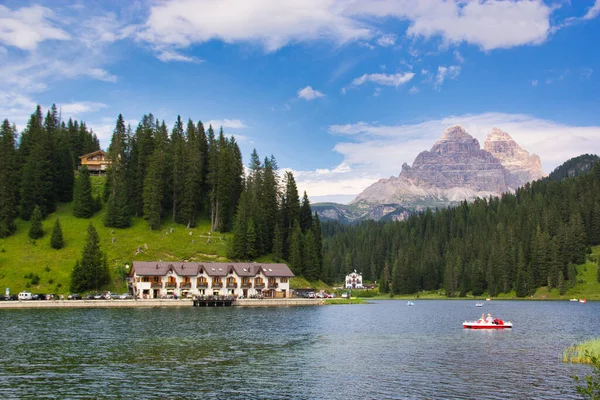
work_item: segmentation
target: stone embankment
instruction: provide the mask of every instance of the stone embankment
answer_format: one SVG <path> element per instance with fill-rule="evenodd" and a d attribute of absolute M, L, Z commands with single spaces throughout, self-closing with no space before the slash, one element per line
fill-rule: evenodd
<path fill-rule="evenodd" d="M 164 307 L 192 307 L 193 303 L 191 299 L 146 299 L 142 300 L 62 300 L 40 301 L 4 301 L 0 302 L 0 310 L 5 309 L 33 309 L 56 308 L 133 308 Z M 262 307 L 285 306 L 303 306 L 325 304 L 321 299 L 287 298 L 285 299 L 242 299 L 234 301 L 233 306 L 246 307 Z"/>

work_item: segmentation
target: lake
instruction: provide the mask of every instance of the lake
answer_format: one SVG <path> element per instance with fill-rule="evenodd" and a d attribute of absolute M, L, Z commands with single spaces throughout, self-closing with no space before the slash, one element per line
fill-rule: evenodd
<path fill-rule="evenodd" d="M 492 301 L 477 309 L 474 301 L 429 301 L 416 299 L 414 307 L 406 307 L 406 301 L 377 301 L 369 304 L 270 308 L 205 308 L 1 310 L 0 315 L 2 338 L 0 345 L 0 398 L 131 398 L 308 399 L 441 399 L 460 398 L 483 399 L 561 399 L 578 398 L 571 375 L 589 373 L 590 366 L 562 363 L 563 349 L 577 342 L 600 336 L 600 303 L 509 301 Z M 461 322 L 478 318 L 482 312 L 513 322 L 513 330 L 464 330 Z"/>

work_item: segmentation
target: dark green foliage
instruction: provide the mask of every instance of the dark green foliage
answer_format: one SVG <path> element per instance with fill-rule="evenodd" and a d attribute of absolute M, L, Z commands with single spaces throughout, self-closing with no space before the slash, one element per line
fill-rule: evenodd
<path fill-rule="evenodd" d="M 304 271 L 303 270 L 303 236 L 300 228 L 298 223 L 296 222 L 292 230 L 292 235 L 290 236 L 289 255 L 288 259 L 290 268 L 295 275 L 302 275 Z"/>
<path fill-rule="evenodd" d="M 329 281 L 341 281 L 349 270 L 349 266 L 362 269 L 366 280 L 379 280 L 382 293 L 394 277 L 396 284 L 414 291 L 444 288 L 448 295 L 474 294 L 479 295 L 487 292 L 491 297 L 514 289 L 519 297 L 531 295 L 539 287 L 548 285 L 553 289 L 567 290 L 576 279 L 574 267 L 568 266 L 584 262 L 590 245 L 597 243 L 597 230 L 600 226 L 600 166 L 596 163 L 591 173 L 560 181 L 542 180 L 525 185 L 513 194 L 505 194 L 499 198 L 479 199 L 471 203 L 463 202 L 459 207 L 416 213 L 403 222 L 382 222 L 366 221 L 356 225 L 345 225 L 329 222 L 322 225 L 324 237 L 323 247 L 325 264 L 322 271 Z M 385 265 L 394 266 L 391 277 L 385 280 L 383 270 Z"/>
<path fill-rule="evenodd" d="M 596 400 L 600 400 L 600 357 L 593 355 L 586 351 L 586 356 L 593 368 L 591 374 L 585 375 L 583 379 L 577 376 L 573 376 L 575 383 L 582 383 L 582 385 L 576 385 L 576 389 L 579 394 L 585 399 Z"/>
<path fill-rule="evenodd" d="M 276 224 L 275 227 L 273 241 L 272 253 L 275 260 L 278 261 L 282 259 L 283 257 L 283 237 L 281 231 L 278 224 Z M 600 264 L 599 266 L 599 271 L 600 269 Z M 599 280 L 600 282 L 600 278 L 599 276 Z"/>
<path fill-rule="evenodd" d="M 60 249 L 64 247 L 64 243 L 62 231 L 59 219 L 57 218 L 55 223 L 53 229 L 50 242 L 50 246 L 55 249 Z"/>
<path fill-rule="evenodd" d="M 105 255 L 100 249 L 100 239 L 93 225 L 90 223 L 87 230 L 86 243 L 83 249 L 81 259 L 77 261 L 72 272 L 71 279 L 71 290 L 75 292 L 82 292 L 93 289 L 97 291 L 101 286 L 109 282 L 109 274 Z"/>
<path fill-rule="evenodd" d="M 299 221 L 300 227 L 303 233 L 305 233 L 312 228 L 312 213 L 309 200 L 306 192 L 304 192 L 303 198 L 299 213 Z"/>
<path fill-rule="evenodd" d="M 93 199 L 92 194 L 92 189 L 90 179 L 89 172 L 86 166 L 83 166 L 79 171 L 79 173 L 75 183 L 73 198 L 74 203 L 73 210 L 73 216 L 80 218 L 89 218 L 93 216 L 97 208 L 96 200 Z"/>
<path fill-rule="evenodd" d="M 149 163 L 146 177 L 144 181 L 143 197 L 144 207 L 144 217 L 147 221 L 151 230 L 159 229 L 161 220 L 162 212 L 163 198 L 165 190 L 165 183 L 163 179 L 166 170 L 165 159 L 165 153 L 160 145 L 154 152 Z"/>
<path fill-rule="evenodd" d="M 600 257 L 597 262 L 597 280 L 600 284 Z"/>
<path fill-rule="evenodd" d="M 105 227 L 124 228 L 129 227 L 131 223 L 131 211 L 129 205 L 129 196 L 127 188 L 127 170 L 128 148 L 126 129 L 123 117 L 119 114 L 114 132 L 113 133 L 109 150 L 109 155 L 111 163 L 107 176 L 107 183 L 110 188 L 107 204 L 107 209 L 104 220 Z"/>
<path fill-rule="evenodd" d="M 311 281 L 315 281 L 321 279 L 321 271 L 319 259 L 319 255 L 316 241 L 313 232 L 309 229 L 304 236 L 304 241 L 302 249 L 303 259 L 303 270 L 304 276 L 307 280 Z"/>
<path fill-rule="evenodd" d="M 39 206 L 36 206 L 33 211 L 31 218 L 31 223 L 29 231 L 29 237 L 32 239 L 37 239 L 42 238 L 44 234 L 42 225 L 42 221 L 43 217 Z"/>
<path fill-rule="evenodd" d="M 595 164 L 600 161 L 600 157 L 593 154 L 585 154 L 580 156 L 570 159 L 558 167 L 549 174 L 549 179 L 556 181 L 572 178 L 584 173 L 590 172 Z"/>
<path fill-rule="evenodd" d="M 0 129 L 0 238 L 9 236 L 15 232 L 16 226 L 14 221 L 18 212 L 18 190 L 19 174 L 15 144 L 16 129 L 10 125 L 9 120 L 4 120 Z"/>

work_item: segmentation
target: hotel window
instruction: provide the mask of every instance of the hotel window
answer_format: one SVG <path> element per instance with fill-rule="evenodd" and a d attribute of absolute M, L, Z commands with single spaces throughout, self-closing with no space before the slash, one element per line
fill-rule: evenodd
<path fill-rule="evenodd" d="M 287 283 L 288 281 L 288 279 L 286 278 L 281 278 L 280 281 L 282 283 Z"/>
<path fill-rule="evenodd" d="M 154 277 L 154 283 L 159 283 L 159 277 Z"/>

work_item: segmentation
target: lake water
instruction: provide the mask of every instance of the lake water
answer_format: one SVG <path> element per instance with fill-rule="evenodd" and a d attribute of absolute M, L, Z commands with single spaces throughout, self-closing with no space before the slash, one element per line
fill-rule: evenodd
<path fill-rule="evenodd" d="M 416 300 L 414 307 L 407 307 L 405 301 L 378 301 L 371 304 L 280 308 L 211 308 L 0 310 L 0 398 L 97 398 L 342 399 L 502 399 L 561 399 L 578 398 L 571 375 L 589 373 L 590 366 L 563 364 L 561 355 L 564 348 L 579 341 L 600 336 L 600 303 L 497 301 L 486 302 L 483 308 L 475 308 L 475 301 L 434 301 Z M 478 318 L 483 311 L 514 323 L 513 330 L 463 330 L 462 321 Z"/>

